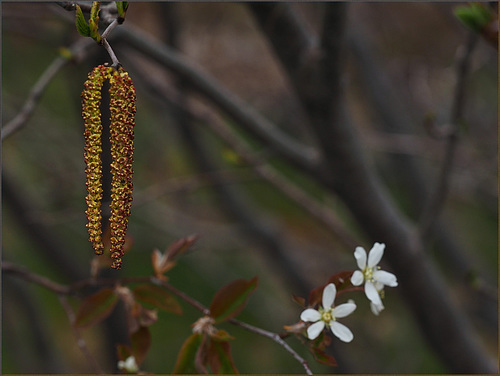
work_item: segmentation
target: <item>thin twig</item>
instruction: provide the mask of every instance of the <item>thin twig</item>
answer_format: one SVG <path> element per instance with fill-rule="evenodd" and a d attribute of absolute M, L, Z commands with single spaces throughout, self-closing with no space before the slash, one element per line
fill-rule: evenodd
<path fill-rule="evenodd" d="M 102 41 L 103 45 L 110 56 L 112 60 L 112 67 L 115 67 L 113 68 L 118 69 L 121 65 L 115 54 L 108 41 L 106 41 L 108 40 L 104 38 L 100 41 Z"/>
<path fill-rule="evenodd" d="M 227 126 L 218 117 L 213 115 L 209 111 L 204 112 L 197 110 L 182 103 L 163 87 L 149 77 L 143 76 L 144 83 L 147 85 L 151 92 L 164 102 L 171 106 L 175 107 L 175 111 L 180 111 L 182 115 L 196 122 L 208 127 L 214 133 L 232 149 L 256 172 L 258 176 L 266 181 L 283 193 L 287 197 L 329 229 L 347 248 L 352 249 L 359 244 L 343 225 L 333 212 L 313 199 L 302 190 L 294 185 L 287 179 L 267 164 L 263 164 L 259 157 L 254 155 Z"/>
<path fill-rule="evenodd" d="M 421 215 L 419 226 L 419 231 L 422 239 L 427 239 L 429 235 L 431 228 L 438 218 L 441 211 L 444 205 L 445 199 L 449 191 L 450 177 L 459 139 L 459 125 L 463 118 L 465 95 L 465 83 L 471 59 L 472 53 L 477 43 L 478 37 L 476 34 L 471 32 L 464 51 L 461 55 L 458 62 L 456 72 L 457 78 L 454 98 L 451 112 L 450 127 L 446 142 L 444 158 L 440 169 L 440 173 L 434 191 L 431 193 L 430 198 Z"/>
<path fill-rule="evenodd" d="M 104 370 L 100 366 L 95 358 L 91 353 L 88 348 L 85 340 L 82 336 L 78 328 L 74 325 L 76 316 L 71 306 L 67 300 L 66 296 L 59 295 L 59 300 L 65 311 L 68 317 L 69 322 L 76 340 L 78 346 L 90 365 L 93 369 L 95 373 L 100 374 L 105 374 Z"/>
<path fill-rule="evenodd" d="M 201 303 L 176 288 L 170 284 L 155 277 L 136 277 L 113 279 L 112 278 L 95 280 L 87 279 L 80 281 L 70 286 L 66 286 L 58 284 L 42 276 L 32 273 L 26 269 L 5 260 L 2 264 L 2 272 L 14 274 L 19 276 L 26 280 L 36 283 L 58 294 L 72 325 L 74 321 L 74 314 L 67 302 L 64 296 L 68 295 L 76 290 L 90 285 L 94 286 L 98 285 L 135 283 L 140 282 L 147 282 L 164 287 L 181 299 L 205 315 L 210 315 L 210 310 Z M 271 339 L 286 349 L 296 360 L 300 362 L 308 374 L 312 374 L 305 360 L 288 345 L 279 335 L 234 319 L 229 322 L 255 333 Z M 92 357 L 78 331 L 74 330 L 78 345 L 81 351 L 88 357 Z M 104 373 L 96 362 L 92 366 L 100 373 Z"/>
<path fill-rule="evenodd" d="M 101 38 L 106 39 L 111 31 L 119 24 L 118 19 L 114 19 L 112 23 L 107 27 L 103 33 L 102 32 Z"/>
<path fill-rule="evenodd" d="M 114 35 L 118 37 L 129 46 L 178 74 L 190 88 L 194 88 L 216 106 L 227 114 L 246 130 L 257 138 L 269 145 L 283 157 L 289 160 L 294 164 L 314 171 L 318 168 L 318 153 L 312 148 L 282 132 L 279 128 L 224 87 L 214 79 L 195 66 L 182 55 L 135 27 L 128 24 L 128 28 L 120 28 Z"/>
<path fill-rule="evenodd" d="M 313 374 L 308 365 L 307 361 L 302 357 L 293 349 L 281 338 L 279 334 L 271 332 L 265 330 L 235 319 L 230 319 L 229 322 L 233 324 L 241 327 L 249 331 L 260 335 L 268 338 L 274 341 L 280 345 L 294 357 L 297 361 L 301 363 L 305 370 L 308 375 L 312 375 Z"/>
<path fill-rule="evenodd" d="M 2 261 L 2 273 L 9 274 L 17 275 L 26 280 L 32 282 L 41 286 L 60 295 L 65 295 L 69 294 L 71 290 L 68 286 L 61 285 L 46 278 L 42 276 L 35 274 L 24 268 L 7 261 Z"/>
<path fill-rule="evenodd" d="M 42 74 L 31 90 L 25 103 L 18 114 L 14 118 L 3 126 L 1 138 L 3 140 L 11 135 L 23 127 L 32 115 L 45 90 L 56 75 L 56 74 L 71 60 L 63 56 L 57 56 Z M 69 48 L 70 55 L 73 56 L 83 51 L 92 45 L 91 40 L 80 40 Z"/>

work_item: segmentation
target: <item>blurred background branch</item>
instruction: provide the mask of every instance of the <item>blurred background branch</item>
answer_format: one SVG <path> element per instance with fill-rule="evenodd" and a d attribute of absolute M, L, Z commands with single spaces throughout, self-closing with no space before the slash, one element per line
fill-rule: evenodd
<path fill-rule="evenodd" d="M 209 294 L 229 278 L 262 274 L 261 294 L 246 318 L 277 328 L 297 320 L 298 310 L 290 301 L 290 294 L 306 294 L 309 289 L 324 283 L 333 270 L 352 268 L 354 246 L 384 241 L 389 267 L 399 278 L 399 294 L 387 298 L 387 308 L 369 329 L 362 319 L 353 322 L 358 339 L 348 346 L 333 346 L 333 353 L 341 366 L 335 372 L 439 373 L 448 372 L 485 373 L 497 370 L 491 360 L 498 352 L 498 298 L 497 289 L 498 241 L 497 161 L 497 109 L 498 53 L 481 39 L 463 49 L 468 34 L 453 17 L 453 3 L 256 3 L 240 4 L 132 3 L 125 23 L 108 35 L 113 48 L 133 79 L 138 92 L 135 167 L 136 200 L 129 230 L 135 240 L 123 273 L 142 274 L 148 269 L 149 253 L 188 231 L 203 234 L 200 247 L 187 254 L 171 277 L 189 293 Z M 103 55 L 92 61 L 54 59 L 47 51 L 81 43 L 74 26 L 72 2 L 60 2 L 58 8 L 45 4 L 3 4 L 4 115 L 13 120 L 3 125 L 3 256 L 45 276 L 70 281 L 87 275 L 91 256 L 85 233 L 82 121 L 79 113 L 82 84 L 92 64 L 105 62 Z M 183 316 L 177 324 L 157 322 L 158 349 L 153 344 L 147 369 L 169 372 L 172 364 L 163 354 L 177 351 L 192 319 Z M 297 372 L 280 354 L 238 332 L 256 352 L 234 354 L 248 372 Z M 436 124 L 468 123 L 457 144 L 456 133 L 447 141 L 448 149 L 424 132 L 424 123 L 431 117 Z M 119 325 L 105 340 L 94 339 L 86 343 L 113 349 L 120 332 Z M 103 7 L 102 18 L 108 24 L 116 17 L 112 4 Z M 88 370 L 88 365 L 71 359 L 72 369 Z M 124 321 L 117 316 L 106 325 L 107 329 Z M 50 309 L 43 306 L 48 320 L 57 321 Z M 26 73 L 19 77 L 7 73 L 21 68 Z M 15 370 L 14 362 L 6 362 L 5 369 Z M 19 346 L 8 353 L 15 359 Z M 49 67 L 41 76 L 39 66 Z"/>

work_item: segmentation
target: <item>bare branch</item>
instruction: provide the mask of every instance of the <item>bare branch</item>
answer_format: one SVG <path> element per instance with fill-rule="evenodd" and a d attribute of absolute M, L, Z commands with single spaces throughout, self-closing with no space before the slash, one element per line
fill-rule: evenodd
<path fill-rule="evenodd" d="M 3 126 L 1 138 L 3 140 L 22 128 L 31 117 L 46 88 L 50 84 L 57 74 L 57 73 L 71 60 L 63 56 L 57 56 L 42 74 L 31 90 L 25 103 L 19 113 L 11 120 Z M 71 57 L 78 55 L 86 51 L 89 47 L 93 45 L 92 41 L 88 40 L 80 40 L 69 48 L 69 53 Z"/>
<path fill-rule="evenodd" d="M 210 310 L 198 301 L 166 282 L 153 277 L 137 277 L 113 279 L 97 279 L 99 280 L 88 279 L 82 280 L 70 286 L 60 285 L 42 276 L 32 273 L 26 269 L 9 262 L 4 261 L 2 264 L 2 272 L 12 274 L 20 277 L 28 281 L 33 282 L 59 295 L 61 303 L 67 314 L 79 347 L 90 362 L 97 373 L 104 373 L 91 354 L 79 332 L 74 326 L 75 315 L 67 301 L 65 296 L 75 291 L 76 288 L 80 289 L 86 286 L 110 285 L 143 282 L 148 282 L 165 288 L 184 301 L 199 311 L 204 315 L 210 315 Z M 279 335 L 234 319 L 229 322 L 252 332 L 271 339 L 277 343 L 293 356 L 296 360 L 300 362 L 308 374 L 312 374 L 306 361 L 281 338 Z"/>
<path fill-rule="evenodd" d="M 436 185 L 435 189 L 431 194 L 428 202 L 425 207 L 420 219 L 419 227 L 420 235 L 424 240 L 428 238 L 432 227 L 438 218 L 441 211 L 444 205 L 449 188 L 449 182 L 456 150 L 459 139 L 459 125 L 463 120 L 463 116 L 465 97 L 465 83 L 473 51 L 479 38 L 476 33 L 470 31 L 468 40 L 463 52 L 459 58 L 456 71 L 456 84 L 450 118 L 450 129 L 446 140 L 445 153 Z"/>
<path fill-rule="evenodd" d="M 71 290 L 68 286 L 58 284 L 42 276 L 32 273 L 25 268 L 18 266 L 7 261 L 2 261 L 2 272 L 6 274 L 11 274 L 16 275 L 26 280 L 39 285 L 43 287 L 60 295 L 65 295 L 69 294 Z"/>
<path fill-rule="evenodd" d="M 271 332 L 265 330 L 240 321 L 235 319 L 232 319 L 228 321 L 233 324 L 241 327 L 249 331 L 260 335 L 268 338 L 274 341 L 280 345 L 288 352 L 299 362 L 300 362 L 308 375 L 314 375 L 308 365 L 307 361 L 302 357 L 294 350 L 283 340 L 279 334 Z"/>
<path fill-rule="evenodd" d="M 273 124 L 216 81 L 177 52 L 136 28 L 129 25 L 116 31 L 113 36 L 124 43 L 177 74 L 181 77 L 189 88 L 194 88 L 206 98 L 233 119 L 247 131 L 271 147 L 282 156 L 294 164 L 309 170 L 316 170 L 318 166 L 318 155 L 314 149 L 303 144 L 284 133 Z"/>
<path fill-rule="evenodd" d="M 387 258 L 394 269 L 411 307 L 429 342 L 454 372 L 495 373 L 496 367 L 475 339 L 474 331 L 464 314 L 453 301 L 445 283 L 438 272 L 424 254 L 422 244 L 414 229 L 396 207 L 379 179 L 369 164 L 346 109 L 341 77 L 344 72 L 341 62 L 344 52 L 341 47 L 343 43 L 330 38 L 342 38 L 343 32 L 342 27 L 346 3 L 329 2 L 325 4 L 325 28 L 331 35 L 323 38 L 322 48 L 335 48 L 337 51 L 323 51 L 319 60 L 310 75 L 317 85 L 316 90 L 310 90 L 296 77 L 290 77 L 301 100 L 308 113 L 327 162 L 321 181 L 337 193 L 349 208 L 359 224 L 372 241 L 383 241 L 387 246 Z M 274 46 L 277 51 L 280 46 Z M 330 60 L 330 64 L 323 63 Z"/>
<path fill-rule="evenodd" d="M 105 374 L 104 370 L 100 366 L 95 358 L 91 353 L 88 348 L 86 342 L 82 336 L 79 329 L 74 325 L 76 316 L 71 306 L 67 300 L 66 296 L 59 295 L 59 300 L 65 311 L 68 317 L 69 322 L 75 337 L 77 345 L 96 374 Z"/>

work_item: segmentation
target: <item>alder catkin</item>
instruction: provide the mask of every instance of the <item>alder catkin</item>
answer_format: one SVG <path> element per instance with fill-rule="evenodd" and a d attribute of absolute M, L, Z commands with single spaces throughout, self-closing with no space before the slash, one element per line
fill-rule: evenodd
<path fill-rule="evenodd" d="M 86 184 L 88 193 L 86 197 L 89 240 L 92 244 L 96 255 L 103 255 L 104 247 L 102 236 L 102 218 L 101 205 L 103 192 L 102 187 L 102 163 L 101 159 L 102 147 L 102 128 L 100 108 L 102 86 L 106 79 L 110 79 L 110 137 L 112 162 L 110 167 L 112 175 L 110 230 L 110 250 L 113 261 L 112 268 L 121 269 L 123 250 L 131 207 L 133 186 L 132 181 L 133 171 L 132 167 L 134 147 L 133 145 L 136 108 L 135 104 L 136 98 L 134 86 L 127 72 L 121 68 L 117 70 L 111 67 L 99 65 L 90 72 L 82 93 L 82 114 L 85 126 L 85 142 Z"/>

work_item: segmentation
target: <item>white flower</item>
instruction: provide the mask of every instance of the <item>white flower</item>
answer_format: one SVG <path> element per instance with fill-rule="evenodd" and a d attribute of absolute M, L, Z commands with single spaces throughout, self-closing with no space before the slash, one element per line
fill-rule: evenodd
<path fill-rule="evenodd" d="M 139 369 L 138 364 L 137 366 L 136 360 L 134 356 L 129 356 L 125 361 L 121 361 L 121 359 L 118 363 L 118 369 L 127 371 L 129 373 L 137 373 Z"/>
<path fill-rule="evenodd" d="M 378 316 L 381 311 L 385 308 L 383 305 L 383 304 L 378 305 L 373 303 L 374 302 L 370 302 L 370 306 L 372 313 Z"/>
<path fill-rule="evenodd" d="M 346 303 L 332 308 L 336 294 L 336 288 L 334 284 L 330 283 L 323 289 L 322 306 L 317 310 L 310 308 L 303 311 L 300 317 L 302 321 L 309 322 L 313 322 L 313 324 L 308 327 L 307 332 L 308 338 L 312 340 L 318 337 L 321 332 L 325 327 L 329 327 L 334 335 L 344 342 L 349 342 L 353 340 L 353 335 L 350 329 L 336 321 L 338 319 L 349 315 L 356 309 L 356 305 L 352 302 Z"/>
<path fill-rule="evenodd" d="M 384 308 L 381 299 L 380 295 L 383 291 L 384 286 L 396 287 L 398 285 L 396 277 L 394 274 L 381 270 L 378 265 L 383 255 L 385 247 L 385 244 L 375 243 L 369 253 L 367 262 L 367 255 L 365 249 L 362 247 L 357 247 L 354 253 L 358 266 L 361 269 L 354 272 L 351 278 L 351 282 L 354 286 L 358 286 L 365 282 L 365 286 L 364 287 L 366 295 L 376 308 L 376 310 L 372 306 L 372 311 L 377 314 Z"/>

